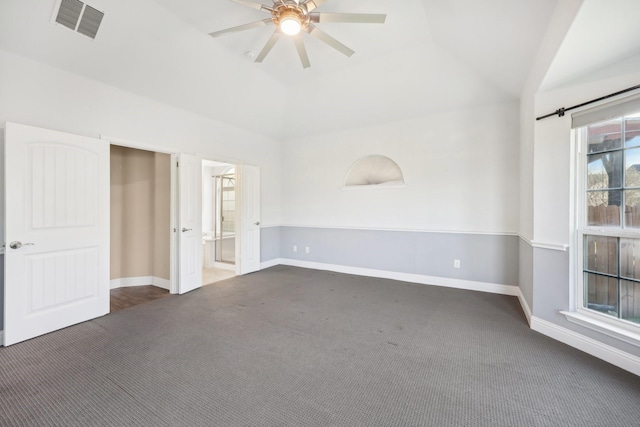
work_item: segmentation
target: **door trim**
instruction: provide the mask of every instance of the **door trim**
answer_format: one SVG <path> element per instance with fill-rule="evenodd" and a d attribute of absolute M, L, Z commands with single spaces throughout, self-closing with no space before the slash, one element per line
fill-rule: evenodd
<path fill-rule="evenodd" d="M 177 235 L 176 231 L 177 227 L 176 223 L 177 213 L 177 174 L 178 150 L 163 148 L 150 144 L 118 138 L 106 136 L 101 134 L 100 139 L 106 140 L 113 145 L 171 155 L 170 178 L 170 250 L 170 267 L 169 290 L 171 294 L 179 294 L 177 275 Z"/>

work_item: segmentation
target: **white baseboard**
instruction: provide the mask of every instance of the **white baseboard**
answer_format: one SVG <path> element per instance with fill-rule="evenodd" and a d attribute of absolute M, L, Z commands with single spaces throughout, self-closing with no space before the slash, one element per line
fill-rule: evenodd
<path fill-rule="evenodd" d="M 640 357 L 628 353 L 568 329 L 562 327 L 548 321 L 533 316 L 531 319 L 531 328 L 536 331 L 607 362 L 619 367 L 636 375 L 640 375 Z"/>
<path fill-rule="evenodd" d="M 166 290 L 170 290 L 170 280 L 161 278 L 154 276 L 152 278 L 152 285 L 159 287 Z"/>
<path fill-rule="evenodd" d="M 520 288 L 518 286 L 518 292 L 517 296 L 524 313 L 528 323 L 531 328 L 531 326 L 532 312 Z"/>
<path fill-rule="evenodd" d="M 517 286 L 474 281 L 447 278 L 414 274 L 372 269 L 329 264 L 296 260 L 284 258 L 279 258 L 262 264 L 265 268 L 279 264 L 313 269 L 331 271 L 348 274 L 396 280 L 415 283 L 461 289 L 516 296 L 521 292 Z"/>
<path fill-rule="evenodd" d="M 281 260 L 280 258 L 276 258 L 265 262 L 262 262 L 260 268 L 263 269 L 269 268 L 274 266 L 282 264 Z"/>
<path fill-rule="evenodd" d="M 149 285 L 153 285 L 170 291 L 170 281 L 167 279 L 163 279 L 158 277 L 152 276 L 141 276 L 139 277 L 129 277 L 125 278 L 113 279 L 110 282 L 110 289 L 116 289 L 122 287 L 142 286 Z"/>

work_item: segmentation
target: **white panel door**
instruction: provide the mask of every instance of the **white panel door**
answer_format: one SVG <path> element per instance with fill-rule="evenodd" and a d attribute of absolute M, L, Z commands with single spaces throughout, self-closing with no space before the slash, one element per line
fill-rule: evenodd
<path fill-rule="evenodd" d="M 180 154 L 178 171 L 179 187 L 179 226 L 177 231 L 179 235 L 179 293 L 182 294 L 202 286 L 202 265 L 203 261 L 202 226 L 202 162 L 200 158 L 185 154 Z"/>
<path fill-rule="evenodd" d="M 238 253 L 239 263 L 239 274 L 246 274 L 260 270 L 260 170 L 258 166 L 240 165 L 237 169 L 239 183 L 240 197 L 240 245 Z"/>
<path fill-rule="evenodd" d="M 109 313 L 109 205 L 110 190 L 109 173 L 109 145 L 107 141 L 11 123 L 7 123 L 5 137 L 5 170 L 6 177 L 5 200 L 5 230 L 6 242 L 5 265 L 5 328 L 4 344 L 9 345 Z"/>

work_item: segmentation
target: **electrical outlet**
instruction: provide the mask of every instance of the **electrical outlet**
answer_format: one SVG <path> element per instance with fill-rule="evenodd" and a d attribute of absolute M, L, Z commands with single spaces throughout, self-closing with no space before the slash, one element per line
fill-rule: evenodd
<path fill-rule="evenodd" d="M 459 269 L 461 266 L 460 260 L 458 259 L 454 259 L 453 266 L 455 268 Z"/>
<path fill-rule="evenodd" d="M 310 247 L 308 246 L 305 247 L 305 252 L 308 253 L 310 253 Z"/>
<path fill-rule="evenodd" d="M 293 252 L 297 252 L 297 245 L 293 245 Z"/>

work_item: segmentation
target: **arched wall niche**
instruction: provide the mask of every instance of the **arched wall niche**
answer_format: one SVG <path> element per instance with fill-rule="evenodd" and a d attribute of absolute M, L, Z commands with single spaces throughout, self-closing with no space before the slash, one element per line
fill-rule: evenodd
<path fill-rule="evenodd" d="M 386 156 L 378 155 L 369 155 L 359 159 L 351 165 L 346 175 L 343 188 L 346 189 L 369 188 L 391 187 L 404 186 L 404 179 L 402 171 L 396 162 Z"/>

